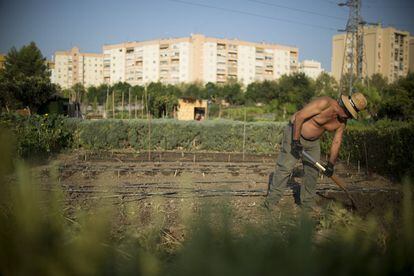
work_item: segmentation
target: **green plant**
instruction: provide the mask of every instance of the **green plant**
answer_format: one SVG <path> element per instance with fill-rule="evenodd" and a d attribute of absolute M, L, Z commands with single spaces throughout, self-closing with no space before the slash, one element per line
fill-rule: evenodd
<path fill-rule="evenodd" d="M 347 126 L 344 136 L 340 151 L 340 158 L 343 160 L 350 160 L 355 164 L 359 163 L 364 168 L 381 174 L 400 178 L 406 175 L 412 175 L 414 171 L 414 153 L 412 140 L 414 140 L 414 122 L 400 122 L 384 120 L 379 121 L 374 124 L 363 124 L 359 123 Z M 330 146 L 332 141 L 332 135 L 328 134 L 324 136 L 322 144 L 322 151 L 329 153 Z"/>
<path fill-rule="evenodd" d="M 150 145 L 151 149 L 162 150 L 177 150 L 181 149 L 188 150 L 239 152 L 243 152 L 243 140 L 244 126 L 243 122 L 239 122 L 223 120 L 217 120 L 200 122 L 192 121 L 180 121 L 164 119 L 148 120 L 135 119 L 133 120 L 109 120 L 91 121 L 69 120 L 70 128 L 75 128 L 75 145 L 89 149 L 121 149 L 131 147 L 138 150 L 147 150 Z M 280 141 L 283 128 L 286 123 L 266 122 L 259 123 L 246 123 L 246 128 L 245 151 L 252 153 L 274 152 L 277 148 Z M 149 142 L 149 131 L 151 127 L 150 140 Z"/>
<path fill-rule="evenodd" d="M 35 157 L 39 154 L 49 154 L 57 152 L 62 149 L 70 147 L 72 142 L 72 134 L 66 126 L 64 117 L 57 115 L 34 115 L 26 117 L 15 115 L 5 115 L 5 114 L 0 117 L 0 126 L 7 129 L 11 130 L 16 140 L 17 155 L 23 157 Z"/>

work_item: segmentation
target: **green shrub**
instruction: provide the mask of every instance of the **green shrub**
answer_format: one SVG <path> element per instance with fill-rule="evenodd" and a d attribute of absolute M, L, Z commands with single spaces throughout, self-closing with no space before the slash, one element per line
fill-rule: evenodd
<path fill-rule="evenodd" d="M 239 152 L 243 152 L 243 140 L 244 126 L 243 122 L 239 122 L 223 120 L 217 120 L 200 122 L 192 121 L 182 121 L 163 119 L 151 120 L 151 135 L 149 140 L 149 125 L 147 120 L 113 120 L 83 121 L 70 119 L 67 124 L 69 129 L 73 129 L 75 136 L 75 145 L 89 149 L 114 149 L 133 148 L 137 150 L 147 150 L 149 146 L 149 142 L 152 150 L 193 150 Z M 278 122 L 262 122 L 260 123 L 246 123 L 246 130 L 245 151 L 252 153 L 265 153 L 274 152 L 280 142 L 283 128 L 287 124 Z"/>
<path fill-rule="evenodd" d="M 358 124 L 350 125 L 346 128 L 340 152 L 340 158 L 344 160 L 348 159 L 355 164 L 360 163 L 363 168 L 368 167 L 368 171 L 372 171 L 389 176 L 394 176 L 400 178 L 407 174 L 413 176 L 414 170 L 414 122 L 380 121 L 371 125 Z M 329 153 L 330 146 L 332 141 L 332 135 L 328 134 L 323 138 L 322 151 Z"/>
<path fill-rule="evenodd" d="M 72 134 L 66 126 L 64 116 L 52 115 L 45 114 L 47 115 L 18 116 L 20 115 L 2 115 L 0 118 L 0 127 L 8 129 L 12 132 L 16 140 L 16 147 L 18 156 L 25 157 L 34 157 L 38 155 L 54 153 L 64 148 L 71 146 L 72 140 Z"/>

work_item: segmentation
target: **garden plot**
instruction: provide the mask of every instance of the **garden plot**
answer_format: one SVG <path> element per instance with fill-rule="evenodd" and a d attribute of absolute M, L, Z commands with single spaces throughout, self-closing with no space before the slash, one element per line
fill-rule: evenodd
<path fill-rule="evenodd" d="M 134 202 L 142 206 L 149 206 L 154 199 L 163 201 L 170 213 L 184 200 L 191 199 L 195 209 L 205 202 L 215 201 L 235 208 L 240 218 L 253 219 L 256 212 L 261 212 L 263 204 L 274 167 L 276 155 L 268 155 L 229 153 L 143 152 L 139 153 L 122 151 L 94 153 L 82 151 L 61 155 L 57 158 L 58 176 L 69 205 L 87 204 L 95 200 L 105 201 L 106 204 L 121 205 Z M 368 176 L 358 169 L 341 162 L 336 167 L 336 174 L 345 180 L 348 189 L 357 202 L 358 212 L 365 214 L 384 211 L 384 206 L 394 207 L 400 204 L 401 194 L 398 186 L 377 175 Z M 351 203 L 343 192 L 329 179 L 321 177 L 318 181 L 317 192 L 318 196 L 317 200 L 319 205 L 323 206 L 330 202 L 339 202 L 347 206 Z M 301 177 L 301 164 L 298 163 L 281 204 L 282 208 L 295 209 L 299 197 Z M 48 175 L 49 167 L 43 167 L 43 175 Z"/>

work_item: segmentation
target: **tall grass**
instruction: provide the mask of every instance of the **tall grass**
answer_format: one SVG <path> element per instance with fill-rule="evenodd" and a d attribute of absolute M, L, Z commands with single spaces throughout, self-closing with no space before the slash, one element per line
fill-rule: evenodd
<path fill-rule="evenodd" d="M 388 215 L 384 222 L 376 218 L 360 218 L 335 205 L 327 209 L 320 220 L 314 220 L 305 215 L 295 216 L 289 213 L 269 213 L 263 210 L 261 222 L 256 224 L 243 223 L 236 219 L 232 210 L 225 201 L 208 205 L 195 212 L 191 206 L 196 199 L 183 199 L 179 219 L 185 230 L 183 239 L 166 233 L 165 200 L 161 198 L 152 200 L 146 222 L 140 219 L 141 207 L 137 203 L 125 204 L 118 207 L 101 201 L 91 202 L 88 209 L 73 205 L 69 205 L 56 177 L 52 172 L 50 183 L 36 181 L 37 177 L 22 163 L 11 163 L 10 138 L 0 131 L 0 151 L 5 158 L 1 158 L 0 193 L 0 275 L 224 275 L 391 275 L 409 275 L 414 273 L 414 227 L 412 190 L 406 179 L 401 216 Z M 182 185 L 192 185 L 189 181 Z"/>

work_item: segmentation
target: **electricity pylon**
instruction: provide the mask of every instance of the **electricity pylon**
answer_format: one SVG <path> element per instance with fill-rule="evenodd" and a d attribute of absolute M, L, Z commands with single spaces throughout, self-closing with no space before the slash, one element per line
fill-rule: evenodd
<path fill-rule="evenodd" d="M 363 59 L 364 54 L 363 51 L 364 47 L 363 36 L 363 31 L 365 23 L 361 16 L 361 0 L 348 0 L 344 3 L 337 4 L 341 7 L 345 6 L 349 8 L 349 14 L 346 29 L 341 31 L 346 32 L 344 44 L 344 58 L 342 66 L 340 85 L 340 93 L 347 92 L 342 90 L 344 85 L 345 76 L 349 77 L 348 82 L 349 88 L 348 95 L 353 94 L 353 87 L 356 82 L 362 79 Z"/>

